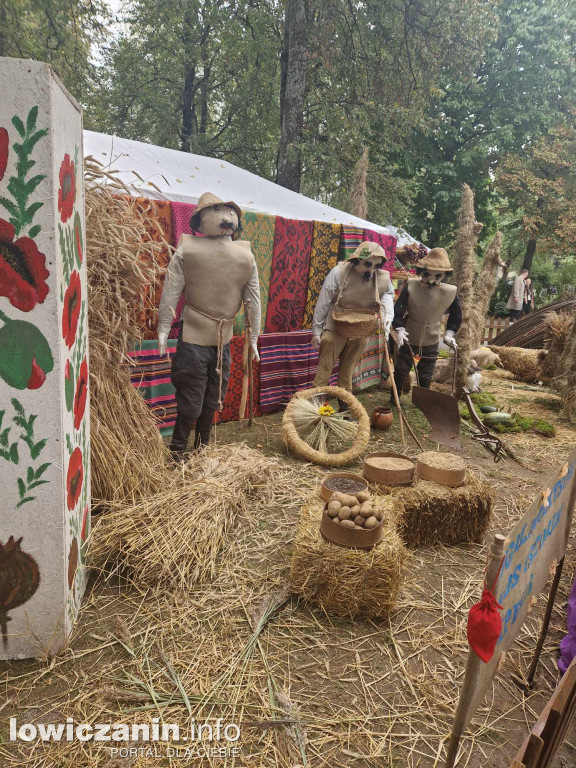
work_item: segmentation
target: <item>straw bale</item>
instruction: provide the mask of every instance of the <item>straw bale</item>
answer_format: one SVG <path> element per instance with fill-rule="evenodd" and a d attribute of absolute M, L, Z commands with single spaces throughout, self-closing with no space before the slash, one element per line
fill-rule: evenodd
<path fill-rule="evenodd" d="M 371 618 L 386 618 L 395 605 L 402 581 L 408 554 L 392 522 L 386 520 L 383 540 L 370 551 L 349 549 L 334 545 L 324 540 L 319 531 L 323 504 L 313 496 L 302 508 L 293 547 L 290 577 L 291 591 L 303 597 L 305 601 L 317 606 L 327 614 L 353 618 L 360 616 Z"/>
<path fill-rule="evenodd" d="M 558 313 L 554 311 L 548 314 L 544 321 L 546 332 L 546 340 L 547 354 L 545 355 L 540 368 L 540 380 L 547 382 L 552 382 L 563 375 L 564 371 L 565 355 L 570 332 L 574 322 L 574 314 L 569 312 L 564 312 Z"/>
<path fill-rule="evenodd" d="M 226 543 L 226 534 L 239 515 L 255 519 L 259 503 L 271 498 L 274 486 L 283 478 L 279 459 L 269 458 L 243 444 L 218 446 L 211 445 L 192 455 L 180 473 L 173 473 L 169 482 L 157 492 L 134 501 L 119 501 L 109 505 L 109 511 L 98 518 L 90 539 L 90 555 L 92 564 L 116 572 L 123 572 L 140 585 L 165 585 L 187 589 L 191 583 L 214 576 L 217 557 Z"/>
<path fill-rule="evenodd" d="M 432 482 L 416 478 L 412 486 L 389 489 L 390 493 L 383 498 L 381 503 L 385 516 L 396 517 L 398 531 L 407 549 L 416 549 L 442 544 L 452 546 L 462 543 L 480 543 L 489 525 L 493 507 L 493 498 L 488 485 L 480 480 L 472 473 L 468 471 L 465 485 L 459 488 L 452 488 Z"/>
<path fill-rule="evenodd" d="M 494 349 L 491 345 L 490 349 L 498 354 L 503 368 L 513 374 L 515 379 L 528 383 L 538 382 L 540 379 L 540 371 L 544 350 L 526 349 L 518 347 L 498 347 Z"/>
<path fill-rule="evenodd" d="M 576 313 L 574 316 L 572 327 L 569 333 L 569 340 L 566 346 L 565 355 L 565 363 L 564 372 L 566 379 L 566 383 L 562 390 L 561 395 L 562 414 L 571 420 L 576 414 Z"/>

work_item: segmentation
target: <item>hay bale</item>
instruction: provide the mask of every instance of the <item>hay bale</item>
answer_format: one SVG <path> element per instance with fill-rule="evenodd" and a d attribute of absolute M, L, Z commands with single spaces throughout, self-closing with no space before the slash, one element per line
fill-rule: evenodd
<path fill-rule="evenodd" d="M 459 488 L 453 488 L 417 478 L 412 486 L 392 489 L 381 501 L 385 516 L 395 516 L 399 534 L 407 548 L 412 550 L 441 544 L 453 546 L 462 543 L 480 543 L 490 522 L 493 504 L 493 499 L 488 485 L 481 481 L 469 471 L 466 476 L 466 485 Z"/>
<path fill-rule="evenodd" d="M 490 349 L 498 354 L 501 362 L 504 369 L 512 373 L 515 379 L 527 383 L 534 383 L 540 381 L 540 372 L 544 350 L 532 349 L 526 349 L 518 347 L 497 347 L 495 350 L 491 345 Z"/>
<path fill-rule="evenodd" d="M 402 581 L 404 569 L 408 555 L 392 521 L 384 522 L 385 527 L 383 539 L 374 549 L 368 551 L 348 549 L 331 544 L 323 539 L 319 531 L 323 502 L 314 497 L 302 508 L 292 554 L 290 578 L 291 591 L 328 614 L 352 618 L 358 617 L 379 618 L 387 616 L 395 604 Z"/>
<path fill-rule="evenodd" d="M 544 322 L 546 330 L 546 336 L 545 340 L 547 351 L 540 368 L 540 381 L 551 382 L 563 376 L 566 354 L 566 348 L 574 321 L 574 314 L 568 311 L 559 313 L 554 311 L 546 315 Z"/>

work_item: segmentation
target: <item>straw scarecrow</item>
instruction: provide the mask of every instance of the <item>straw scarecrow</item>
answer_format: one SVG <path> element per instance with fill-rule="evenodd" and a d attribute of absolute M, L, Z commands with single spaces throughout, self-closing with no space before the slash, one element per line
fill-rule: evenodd
<path fill-rule="evenodd" d="M 319 387 L 328 385 L 334 364 L 340 359 L 338 386 L 352 392 L 352 375 L 366 345 L 367 338 L 378 329 L 380 319 L 387 340 L 393 316 L 393 287 L 387 271 L 382 270 L 387 256 L 381 246 L 373 242 L 362 242 L 346 261 L 333 268 L 327 276 L 320 293 L 313 317 L 313 329 L 312 346 L 320 351 L 319 364 L 314 386 Z M 346 410 L 347 406 L 340 401 L 340 410 Z"/>
<path fill-rule="evenodd" d="M 238 240 L 241 209 L 233 202 L 224 202 L 211 193 L 203 193 L 190 221 L 192 235 L 183 234 L 167 271 L 159 311 L 158 336 L 160 353 L 165 354 L 168 336 L 178 300 L 184 289 L 186 300 L 181 322 L 177 348 L 172 364 L 171 380 L 176 389 L 177 415 L 170 450 L 175 458 L 183 458 L 192 429 L 195 424 L 195 448 L 208 443 L 216 409 L 221 409 L 227 388 L 230 368 L 230 342 L 233 331 L 233 321 L 243 301 L 251 301 L 251 356 L 258 361 L 257 342 L 260 326 L 260 297 L 258 272 L 249 241 Z M 195 237 L 196 232 L 205 237 Z"/>
<path fill-rule="evenodd" d="M 416 269 L 417 277 L 408 280 L 395 304 L 393 326 L 397 333 L 399 350 L 394 373 L 395 383 L 399 393 L 413 363 L 413 355 L 417 354 L 421 357 L 417 367 L 419 386 L 429 388 L 431 383 L 439 353 L 440 330 L 442 317 L 447 311 L 448 319 L 443 342 L 454 350 L 458 347 L 454 337 L 462 322 L 462 311 L 456 287 L 442 282 L 453 270 L 447 252 L 441 248 L 434 248 L 424 258 L 419 261 Z"/>

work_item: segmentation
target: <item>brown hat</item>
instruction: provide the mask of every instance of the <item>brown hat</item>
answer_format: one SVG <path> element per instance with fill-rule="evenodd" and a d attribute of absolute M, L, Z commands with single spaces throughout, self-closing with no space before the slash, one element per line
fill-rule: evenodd
<path fill-rule="evenodd" d="M 419 268 L 426 268 L 430 270 L 435 270 L 447 272 L 452 272 L 453 269 L 450 263 L 448 254 L 446 250 L 442 248 L 433 248 L 428 252 L 426 256 L 417 262 L 416 265 Z"/>
<path fill-rule="evenodd" d="M 377 257 L 381 257 L 384 261 L 387 260 L 387 256 L 383 248 L 376 242 L 365 241 L 360 244 L 350 256 L 348 256 L 346 260 L 357 259 L 364 260 L 375 256 Z"/>
<path fill-rule="evenodd" d="M 203 211 L 209 208 L 221 205 L 232 207 L 236 212 L 240 223 L 242 212 L 239 206 L 232 201 L 225 202 L 210 192 L 206 192 L 201 195 L 198 201 L 198 205 L 190 219 L 190 227 L 194 230 L 198 230 L 200 223 L 200 216 Z"/>

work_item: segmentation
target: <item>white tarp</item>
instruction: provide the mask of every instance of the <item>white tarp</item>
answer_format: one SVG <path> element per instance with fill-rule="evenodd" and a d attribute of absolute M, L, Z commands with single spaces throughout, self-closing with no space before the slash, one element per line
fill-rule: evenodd
<path fill-rule="evenodd" d="M 294 192 L 222 160 L 197 155 L 85 130 L 84 135 L 84 156 L 92 156 L 108 170 L 116 171 L 118 178 L 138 195 L 187 203 L 196 203 L 203 192 L 211 192 L 226 200 L 232 199 L 244 210 L 267 213 L 293 219 L 322 221 L 351 225 L 397 236 L 399 246 L 415 241 L 405 232 L 392 227 L 379 226 Z"/>

